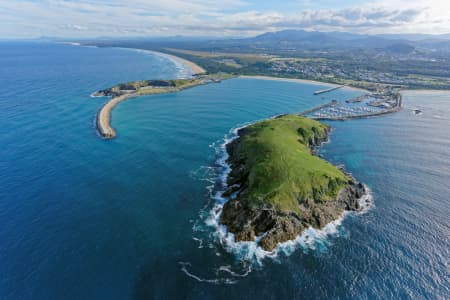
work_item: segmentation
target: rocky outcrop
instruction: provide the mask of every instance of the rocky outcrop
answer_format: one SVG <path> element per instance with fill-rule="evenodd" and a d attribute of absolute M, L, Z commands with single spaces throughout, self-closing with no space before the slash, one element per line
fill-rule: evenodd
<path fill-rule="evenodd" d="M 347 185 L 341 189 L 334 200 L 322 201 L 315 199 L 298 199 L 298 212 L 283 211 L 266 203 L 262 204 L 254 201 L 247 201 L 246 192 L 249 182 L 249 171 L 246 165 L 246 158 L 241 156 L 238 150 L 241 137 L 247 135 L 247 131 L 245 127 L 238 132 L 239 138 L 227 145 L 229 156 L 228 162 L 232 168 L 227 180 L 229 188 L 225 191 L 224 196 L 231 199 L 224 205 L 220 219 L 220 223 L 227 226 L 228 231 L 234 234 L 235 241 L 253 241 L 258 237 L 258 243 L 265 251 L 271 251 L 280 243 L 294 239 L 309 227 L 322 228 L 327 224 L 340 217 L 344 210 L 356 211 L 360 209 L 358 199 L 362 197 L 366 192 L 364 185 L 356 182 L 350 177 Z M 325 130 L 325 135 L 313 129 L 314 135 L 309 137 L 309 144 L 312 154 L 322 142 L 326 141 L 329 130 Z M 299 129 L 299 135 L 306 134 Z"/>

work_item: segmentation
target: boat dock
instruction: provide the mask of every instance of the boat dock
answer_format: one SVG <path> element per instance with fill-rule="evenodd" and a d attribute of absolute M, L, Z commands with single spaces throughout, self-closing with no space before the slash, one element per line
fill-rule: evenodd
<path fill-rule="evenodd" d="M 370 94 L 366 94 L 353 98 L 349 99 L 344 102 L 348 103 L 354 103 L 361 102 L 366 98 L 370 96 Z"/>
<path fill-rule="evenodd" d="M 314 94 L 315 95 L 319 95 L 324 93 L 331 92 L 338 89 L 342 88 L 346 85 L 342 85 L 335 87 L 324 90 L 315 91 Z"/>
<path fill-rule="evenodd" d="M 308 110 L 305 110 L 297 115 L 304 116 L 311 113 L 318 111 L 325 108 L 333 106 L 337 104 L 337 102 L 336 100 L 332 100 L 331 102 L 318 106 Z"/>

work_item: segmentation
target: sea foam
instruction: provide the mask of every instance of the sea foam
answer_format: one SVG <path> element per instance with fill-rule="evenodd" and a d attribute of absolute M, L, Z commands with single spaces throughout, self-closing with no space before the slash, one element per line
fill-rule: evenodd
<path fill-rule="evenodd" d="M 234 234 L 228 231 L 226 226 L 220 224 L 219 222 L 223 206 L 229 199 L 222 195 L 227 189 L 227 178 L 231 170 L 231 166 L 227 162 L 229 156 L 226 149 L 227 145 L 238 138 L 238 130 L 252 124 L 251 122 L 233 129 L 224 137 L 222 143 L 218 142 L 211 145 L 216 150 L 217 160 L 217 171 L 212 181 L 216 183 L 207 187 L 214 202 L 207 215 L 204 219 L 204 223 L 208 226 L 214 229 L 213 237 L 221 244 L 226 251 L 233 254 L 241 260 L 250 261 L 262 266 L 263 259 L 268 258 L 277 259 L 281 254 L 288 256 L 295 252 L 297 249 L 301 249 L 305 252 L 313 250 L 316 251 L 325 251 L 331 244 L 331 237 L 337 237 L 346 234 L 342 224 L 346 216 L 353 214 L 365 214 L 373 205 L 373 197 L 370 189 L 366 186 L 367 193 L 360 198 L 359 202 L 362 209 L 358 212 L 345 211 L 339 218 L 329 223 L 321 229 L 317 229 L 310 227 L 293 240 L 288 241 L 281 243 L 272 251 L 266 251 L 259 246 L 258 242 L 263 236 L 258 237 L 253 241 L 236 242 L 234 238 Z"/>

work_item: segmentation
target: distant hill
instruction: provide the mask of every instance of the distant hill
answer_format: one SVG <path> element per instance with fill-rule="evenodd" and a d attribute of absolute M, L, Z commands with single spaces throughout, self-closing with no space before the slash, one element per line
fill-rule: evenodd
<path fill-rule="evenodd" d="M 373 53 L 381 52 L 396 55 L 401 55 L 413 53 L 417 49 L 424 53 L 441 53 L 450 54 L 450 35 L 399 34 L 372 35 L 343 32 L 328 32 L 297 30 L 283 30 L 275 32 L 268 32 L 257 36 L 246 38 L 197 38 L 187 37 L 145 38 L 109 39 L 96 39 L 93 43 L 113 46 L 126 45 L 130 47 L 142 47 L 155 49 L 162 48 L 175 48 L 208 51 L 263 53 L 291 53 L 301 51 L 313 51 L 353 52 L 363 51 Z"/>
<path fill-rule="evenodd" d="M 400 36 L 396 37 L 393 35 L 388 38 L 386 37 L 374 35 L 364 35 L 342 32 L 325 32 L 297 30 L 283 30 L 285 31 L 272 32 L 266 33 L 252 38 L 246 39 L 258 45 L 269 47 L 301 47 L 309 49 L 320 49 L 331 48 L 336 49 L 359 48 L 385 48 L 390 51 L 403 53 L 413 51 L 415 48 L 407 43 L 408 40 L 402 39 Z M 427 36 L 423 35 L 424 39 Z"/>
<path fill-rule="evenodd" d="M 368 35 L 343 32 L 327 32 L 296 30 L 282 30 L 284 31 L 271 32 L 265 33 L 254 37 L 238 39 L 221 40 L 205 43 L 203 47 L 226 47 L 230 49 L 234 49 L 242 47 L 264 50 L 282 51 L 305 50 L 342 50 L 340 51 L 361 49 L 364 50 L 380 50 L 394 54 L 407 54 L 412 53 L 417 47 L 433 50 L 450 51 L 450 35 L 401 34 L 381 35 Z"/>
<path fill-rule="evenodd" d="M 403 43 L 398 43 L 390 45 L 389 46 L 385 48 L 388 52 L 396 54 L 409 54 L 413 52 L 414 52 L 415 48 L 409 44 Z"/>

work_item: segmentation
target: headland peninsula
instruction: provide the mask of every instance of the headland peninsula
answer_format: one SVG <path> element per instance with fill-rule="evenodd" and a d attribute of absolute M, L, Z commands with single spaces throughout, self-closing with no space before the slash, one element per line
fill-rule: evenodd
<path fill-rule="evenodd" d="M 234 76 L 227 74 L 213 74 L 211 75 L 195 75 L 191 78 L 184 79 L 162 80 L 144 80 L 124 83 L 102 90 L 97 91 L 90 96 L 95 97 L 111 97 L 111 99 L 102 107 L 97 116 L 96 125 L 99 133 L 103 138 L 110 139 L 116 137 L 116 132 L 111 125 L 111 112 L 119 103 L 132 98 L 148 95 L 168 93 L 172 93 L 200 85 L 214 83 L 218 83 L 226 79 L 232 78 Z"/>

